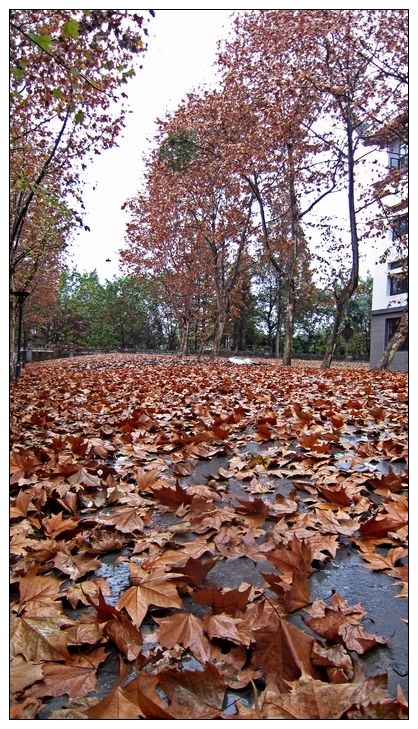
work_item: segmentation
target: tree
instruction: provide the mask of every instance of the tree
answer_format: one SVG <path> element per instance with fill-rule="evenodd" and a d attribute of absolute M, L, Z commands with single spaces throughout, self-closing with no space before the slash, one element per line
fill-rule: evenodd
<path fill-rule="evenodd" d="M 213 356 L 217 356 L 226 322 L 231 310 L 234 293 L 239 283 L 245 253 L 252 231 L 252 211 L 253 195 L 242 178 L 234 173 L 220 153 L 223 137 L 223 120 L 218 116 L 218 95 L 206 93 L 200 97 L 189 95 L 187 103 L 181 106 L 172 117 L 160 123 L 160 130 L 156 139 L 159 151 L 151 155 L 146 180 L 147 195 L 140 195 L 129 203 L 133 219 L 128 228 L 128 241 L 130 245 L 122 254 L 130 266 L 145 266 L 154 271 L 173 271 L 175 279 L 175 291 L 181 290 L 182 310 L 187 332 L 198 303 L 206 302 L 212 310 L 204 313 L 205 320 L 213 318 L 213 326 L 201 343 L 213 340 Z"/>
<path fill-rule="evenodd" d="M 302 221 L 321 200 L 335 188 L 335 170 L 339 160 L 323 158 L 324 143 L 310 130 L 321 111 L 321 96 L 307 79 L 309 71 L 315 60 L 315 40 L 312 34 L 305 35 L 305 17 L 310 11 L 253 11 L 235 20 L 235 35 L 227 42 L 219 55 L 219 64 L 224 74 L 222 100 L 225 119 L 228 115 L 230 131 L 230 154 L 239 160 L 240 170 L 253 193 L 259 208 L 259 236 L 265 256 L 286 285 L 287 302 L 283 364 L 291 364 L 296 302 L 295 283 L 300 273 L 300 257 L 306 256 L 307 248 Z M 322 165 L 317 163 L 322 153 Z"/>
<path fill-rule="evenodd" d="M 317 11 L 323 34 L 319 39 L 318 60 L 311 78 L 316 87 L 320 88 L 324 96 L 323 112 L 330 116 L 331 128 L 326 137 L 330 145 L 338 151 L 343 162 L 342 173 L 347 193 L 350 251 L 350 265 L 347 275 L 341 273 L 334 283 L 336 307 L 332 332 L 322 364 L 323 369 L 329 367 L 337 344 L 339 331 L 346 306 L 358 285 L 359 269 L 359 249 L 361 240 L 367 241 L 367 233 L 359 234 L 359 224 L 365 229 L 364 213 L 368 213 L 374 222 L 373 210 L 376 201 L 373 172 L 369 165 L 368 173 L 369 181 L 365 183 L 362 169 L 371 152 L 364 147 L 362 138 L 365 129 L 370 133 L 382 119 L 392 119 L 396 109 L 400 92 L 399 83 L 390 76 L 381 73 L 381 65 L 391 64 L 391 59 L 397 54 L 397 45 L 381 44 L 381 37 L 400 32 L 399 15 L 380 11 L 343 11 Z M 365 46 L 363 42 L 365 38 L 374 51 L 371 55 L 365 52 Z M 379 148 L 376 143 L 371 146 L 374 153 Z"/>
<path fill-rule="evenodd" d="M 39 271 L 51 258 L 57 263 L 66 247 L 71 229 L 82 222 L 80 215 L 82 208 L 81 186 L 82 172 L 89 158 L 114 145 L 125 122 L 127 96 L 122 87 L 135 72 L 136 58 L 146 49 L 142 39 L 146 31 L 144 18 L 135 13 L 121 10 L 11 10 L 10 15 L 10 32 L 11 136 L 10 167 L 11 171 L 10 290 L 30 288 Z M 12 342 L 15 310 L 12 302 L 11 318 Z"/>
<path fill-rule="evenodd" d="M 289 292 L 284 363 L 290 363 L 295 300 L 292 284 L 302 235 L 302 221 L 331 191 L 344 190 L 347 197 L 347 231 L 334 230 L 323 260 L 334 259 L 335 319 L 323 366 L 329 367 L 335 350 L 345 307 L 358 284 L 360 242 L 367 241 L 365 216 L 376 203 L 372 181 L 365 185 L 363 170 L 368 152 L 362 145 L 363 129 L 374 129 L 402 106 L 403 61 L 394 61 L 399 49 L 399 40 L 390 45 L 390 36 L 403 29 L 404 11 L 295 10 L 251 11 L 235 20 L 235 36 L 226 43 L 219 56 L 219 62 L 225 73 L 222 98 L 235 116 L 234 154 L 238 156 L 259 204 L 263 244 L 274 267 L 287 252 L 289 270 Z M 276 219 L 281 221 L 280 237 L 282 246 L 274 238 L 272 222 Z M 276 193 L 276 216 L 271 200 L 275 189 Z"/>

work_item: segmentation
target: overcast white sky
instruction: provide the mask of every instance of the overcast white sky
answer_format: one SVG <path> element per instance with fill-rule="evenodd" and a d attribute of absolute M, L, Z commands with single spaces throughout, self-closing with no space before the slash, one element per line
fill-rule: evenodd
<path fill-rule="evenodd" d="M 96 269 L 102 282 L 118 273 L 118 251 L 124 244 L 125 227 L 128 217 L 121 210 L 121 205 L 139 189 L 141 178 L 141 158 L 149 147 L 148 139 L 152 139 L 156 130 L 154 122 L 158 116 L 162 117 L 167 110 L 174 110 L 189 91 L 205 82 L 213 82 L 215 78 L 213 64 L 215 60 L 217 40 L 226 33 L 231 24 L 232 10 L 156 10 L 156 17 L 149 22 L 148 51 L 144 55 L 143 68 L 126 87 L 132 112 L 129 116 L 128 126 L 124 132 L 124 138 L 119 140 L 119 147 L 104 151 L 89 168 L 84 198 L 86 207 L 85 224 L 90 227 L 91 232 L 82 232 L 74 238 L 70 263 L 82 271 L 91 271 Z M 92 186 L 97 183 L 95 192 Z"/>

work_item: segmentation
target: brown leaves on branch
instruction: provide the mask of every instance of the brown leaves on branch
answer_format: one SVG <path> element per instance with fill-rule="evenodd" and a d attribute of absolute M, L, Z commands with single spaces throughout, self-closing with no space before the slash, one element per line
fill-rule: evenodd
<path fill-rule="evenodd" d="M 368 633 L 363 625 L 366 608 L 335 592 L 330 600 L 311 599 L 311 575 L 350 543 L 362 567 L 386 573 L 407 595 L 407 500 L 405 467 L 393 466 L 406 447 L 404 401 L 385 399 L 393 384 L 404 389 L 407 377 L 400 373 L 380 373 L 377 385 L 371 372 L 344 371 L 319 399 L 317 370 L 309 368 L 283 368 L 267 363 L 251 371 L 220 362 L 209 365 L 190 359 L 187 368 L 172 357 L 148 360 L 146 356 L 107 357 L 105 369 L 79 369 L 86 359 L 27 366 L 20 381 L 12 389 L 11 545 L 12 589 L 10 641 L 12 718 L 34 718 L 46 710 L 48 697 L 68 696 L 68 703 L 50 718 L 128 719 L 307 718 L 406 718 L 407 710 L 403 694 L 390 698 L 383 676 L 365 680 L 357 657 L 375 648 L 383 651 L 390 638 Z M 104 697 L 97 671 L 116 654 L 121 657 L 120 675 L 111 691 Z M 60 411 L 60 390 L 64 385 L 84 390 L 82 403 L 75 398 Z M 388 418 L 370 427 L 367 408 L 383 408 L 388 401 Z M 309 614 L 304 623 L 311 634 L 294 626 L 287 618 L 301 609 Z M 260 422 L 275 431 L 274 440 L 260 444 Z M 223 447 L 214 424 L 229 423 Z M 250 705 L 241 701 L 230 690 L 250 692 Z M 316 449 L 317 443 L 333 443 L 329 452 Z M 248 496 L 255 483 L 268 487 Z M 150 430 L 143 427 L 146 417 L 155 424 Z M 297 419 L 288 404 L 297 402 Z M 134 394 L 142 391 L 139 410 Z M 387 466 L 376 475 L 376 462 Z M 283 402 L 271 394 L 280 391 Z M 199 458 L 196 446 L 205 446 Z"/>

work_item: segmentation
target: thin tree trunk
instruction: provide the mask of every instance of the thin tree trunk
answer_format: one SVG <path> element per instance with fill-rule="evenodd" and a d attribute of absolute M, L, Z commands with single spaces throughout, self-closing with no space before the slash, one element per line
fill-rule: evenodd
<path fill-rule="evenodd" d="M 359 244 L 357 232 L 354 187 L 355 178 L 354 169 L 355 160 L 354 155 L 353 130 L 354 126 L 351 109 L 350 100 L 347 103 L 347 116 L 346 120 L 347 128 L 347 145 L 348 183 L 348 197 L 352 263 L 350 279 L 337 298 L 336 303 L 337 304 L 332 332 L 321 366 L 322 370 L 330 367 L 336 349 L 342 318 L 347 304 L 358 285 L 359 269 Z"/>
<path fill-rule="evenodd" d="M 292 256 L 288 280 L 289 280 L 288 299 L 286 314 L 286 329 L 282 363 L 286 366 L 290 366 L 292 361 L 292 349 L 294 329 L 295 309 L 295 281 L 297 268 L 299 249 L 299 224 L 300 218 L 295 187 L 294 167 L 292 149 L 292 144 L 287 144 L 289 163 L 289 194 L 291 218 L 291 237 L 293 244 Z"/>
<path fill-rule="evenodd" d="M 9 324 L 9 351 L 10 359 L 9 363 L 10 373 L 10 379 L 13 380 L 15 376 L 16 366 L 15 336 L 17 307 L 14 297 L 10 294 L 10 301 Z"/>
<path fill-rule="evenodd" d="M 227 308 L 230 307 L 226 307 L 219 312 L 217 319 L 217 324 L 214 338 L 213 347 L 213 356 L 215 359 L 218 355 L 220 347 L 227 315 Z"/>
<path fill-rule="evenodd" d="M 295 284 L 294 275 L 291 275 L 289 281 L 289 290 L 286 314 L 286 329 L 284 343 L 282 364 L 286 366 L 290 366 L 292 361 L 292 346 L 294 329 L 295 307 Z"/>
<path fill-rule="evenodd" d="M 183 359 L 187 352 L 188 341 L 190 322 L 187 318 L 183 327 L 182 338 L 180 352 L 180 359 Z"/>
<path fill-rule="evenodd" d="M 388 343 L 384 352 L 375 369 L 378 370 L 385 370 L 389 368 L 397 351 L 402 344 L 408 332 L 409 318 L 408 305 L 407 305 L 402 315 L 395 333 Z"/>

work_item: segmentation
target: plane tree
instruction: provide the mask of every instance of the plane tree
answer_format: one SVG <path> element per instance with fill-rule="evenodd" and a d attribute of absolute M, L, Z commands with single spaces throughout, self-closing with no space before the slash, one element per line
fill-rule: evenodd
<path fill-rule="evenodd" d="M 10 13 L 10 252 L 10 290 L 32 289 L 39 271 L 48 265 L 56 266 L 60 261 L 74 227 L 82 224 L 82 173 L 91 158 L 114 145 L 124 125 L 127 111 L 125 84 L 135 73 L 139 58 L 145 49 L 146 19 L 135 12 L 120 10 L 37 10 L 10 10 Z M 11 353 L 13 353 L 13 334 L 16 309 L 15 299 L 11 296 Z"/>

